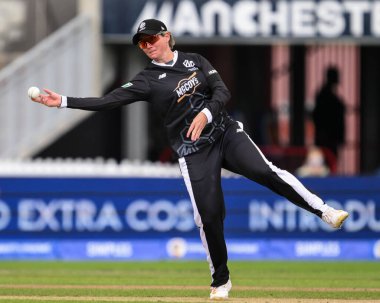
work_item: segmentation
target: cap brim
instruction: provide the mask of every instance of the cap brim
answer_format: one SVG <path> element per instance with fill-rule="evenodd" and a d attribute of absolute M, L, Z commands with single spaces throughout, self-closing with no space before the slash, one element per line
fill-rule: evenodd
<path fill-rule="evenodd" d="M 140 39 L 140 36 L 143 35 L 155 35 L 159 33 L 155 30 L 144 30 L 139 32 L 134 35 L 132 40 L 134 45 L 137 45 Z"/>

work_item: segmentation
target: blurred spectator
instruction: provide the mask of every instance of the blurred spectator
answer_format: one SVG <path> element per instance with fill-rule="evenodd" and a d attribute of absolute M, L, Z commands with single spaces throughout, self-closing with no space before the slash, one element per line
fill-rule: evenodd
<path fill-rule="evenodd" d="M 305 163 L 299 168 L 297 169 L 296 174 L 301 177 L 324 177 L 330 174 L 330 170 L 328 167 L 325 163 L 324 155 L 321 149 L 317 147 L 311 147 L 308 152 Z"/>
<path fill-rule="evenodd" d="M 336 67 L 329 67 L 326 71 L 325 82 L 316 96 L 316 101 L 315 108 L 313 112 L 313 118 L 315 126 L 315 144 L 318 146 L 328 148 L 337 156 L 338 148 L 344 143 L 345 129 L 345 122 L 344 118 L 345 114 L 345 109 L 343 100 L 337 95 L 336 90 L 337 86 L 339 83 L 339 72 Z"/>

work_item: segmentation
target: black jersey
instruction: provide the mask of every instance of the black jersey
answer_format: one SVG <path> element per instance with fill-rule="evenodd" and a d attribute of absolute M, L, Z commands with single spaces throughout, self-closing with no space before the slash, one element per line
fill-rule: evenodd
<path fill-rule="evenodd" d="M 232 121 L 224 109 L 224 105 L 230 99 L 230 94 L 218 73 L 206 59 L 199 54 L 185 53 L 177 51 L 173 64 L 158 64 L 152 62 L 129 82 L 101 98 L 67 98 L 67 107 L 98 111 L 132 103 L 138 101 L 146 101 L 152 104 L 163 119 L 166 132 L 171 146 L 179 158 L 190 154 L 215 141 Z M 193 141 L 185 136 L 195 116 L 205 108 L 212 114 L 212 122 L 207 124 L 198 140 Z"/>

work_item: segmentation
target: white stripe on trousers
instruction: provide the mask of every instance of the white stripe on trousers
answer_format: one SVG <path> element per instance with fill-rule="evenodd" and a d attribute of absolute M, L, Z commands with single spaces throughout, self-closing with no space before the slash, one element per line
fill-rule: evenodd
<path fill-rule="evenodd" d="M 246 132 L 244 132 L 248 138 L 257 150 L 263 159 L 271 169 L 274 172 L 286 183 L 290 185 L 308 204 L 308 205 L 314 209 L 320 210 L 323 213 L 329 206 L 323 202 L 319 197 L 307 190 L 303 184 L 294 176 L 287 171 L 277 168 L 272 162 L 268 161 L 264 155 L 261 151 Z"/>
<path fill-rule="evenodd" d="M 197 205 L 196 205 L 193 191 L 186 161 L 184 157 L 178 159 L 180 167 L 181 172 L 187 188 L 193 208 L 194 216 L 194 220 L 197 226 L 200 230 L 200 237 L 204 248 L 205 248 L 207 256 L 207 261 L 208 261 L 211 273 L 211 277 L 213 275 L 215 271 L 210 254 L 205 234 L 201 217 L 198 211 Z"/>

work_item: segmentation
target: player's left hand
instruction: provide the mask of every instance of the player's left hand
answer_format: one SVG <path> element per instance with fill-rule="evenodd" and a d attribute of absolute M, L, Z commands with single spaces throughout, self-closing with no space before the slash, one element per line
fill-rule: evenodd
<path fill-rule="evenodd" d="M 189 138 L 191 134 L 191 140 L 194 141 L 198 140 L 203 130 L 207 123 L 208 122 L 207 117 L 203 112 L 199 112 L 193 120 L 186 135 L 187 138 Z"/>

